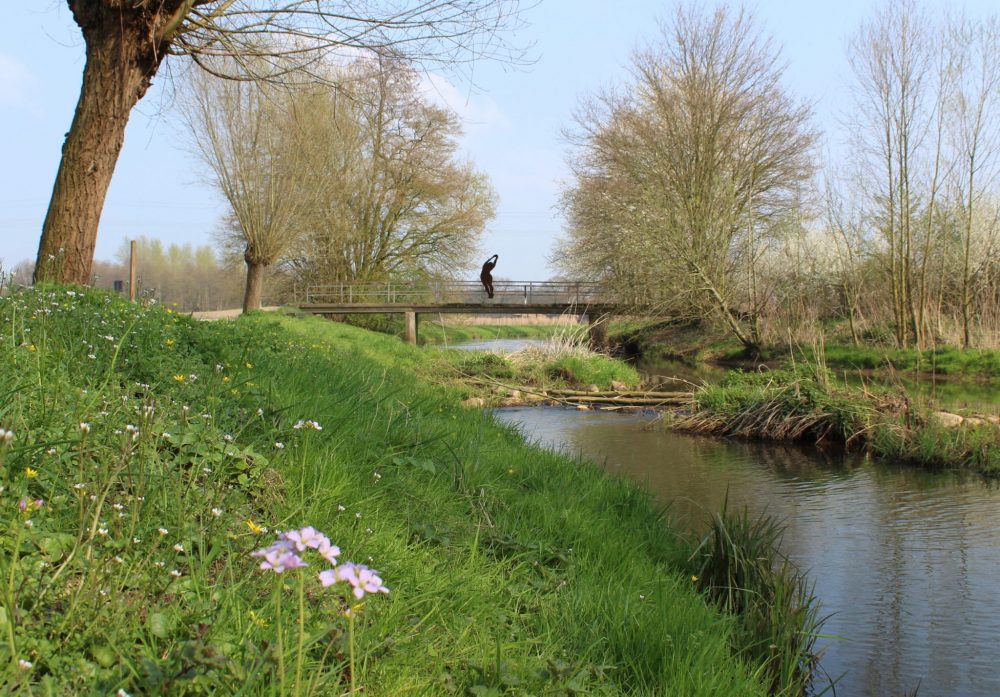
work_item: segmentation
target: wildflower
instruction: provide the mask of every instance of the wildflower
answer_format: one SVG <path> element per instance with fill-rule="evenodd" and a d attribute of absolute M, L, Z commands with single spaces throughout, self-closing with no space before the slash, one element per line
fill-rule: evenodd
<path fill-rule="evenodd" d="M 85 422 L 81 422 L 79 425 L 79 430 L 85 435 L 90 433 L 91 427 L 89 423 Z"/>
<path fill-rule="evenodd" d="M 298 551 L 304 551 L 309 548 L 318 549 L 321 543 L 325 541 L 329 545 L 329 539 L 310 525 L 297 530 L 290 531 L 284 534 L 284 539 L 292 542 Z"/>
<path fill-rule="evenodd" d="M 337 509 L 338 512 L 343 512 L 347 509 L 342 505 L 338 504 Z"/>
<path fill-rule="evenodd" d="M 285 445 L 281 442 L 275 442 L 274 447 L 277 449 L 284 449 Z"/>
<path fill-rule="evenodd" d="M 388 594 L 389 590 L 383 583 L 377 572 L 362 564 L 355 564 L 350 561 L 340 565 L 328 573 L 324 572 L 320 574 L 320 582 L 326 587 L 337 581 L 343 581 L 349 584 L 355 597 L 360 600 L 367 594 L 379 592 Z"/>
<path fill-rule="evenodd" d="M 267 626 L 267 622 L 258 615 L 251 609 L 248 614 L 249 618 L 254 625 L 261 627 Z"/>
<path fill-rule="evenodd" d="M 223 511 L 221 508 L 215 507 L 211 509 L 211 513 L 215 518 L 220 517 Z"/>
<path fill-rule="evenodd" d="M 173 569 L 170 573 L 171 577 L 178 578 L 182 576 L 182 572 L 177 569 Z"/>
<path fill-rule="evenodd" d="M 362 515 L 360 512 L 358 512 L 355 514 L 355 518 L 357 519 L 361 519 Z"/>
<path fill-rule="evenodd" d="M 247 362 L 246 361 L 245 366 L 247 369 L 251 369 L 253 368 L 253 364 L 249 362 Z"/>
<path fill-rule="evenodd" d="M 184 551 L 184 547 L 181 543 L 177 543 L 173 545 L 173 549 L 177 552 L 179 552 L 179 553 Z"/>
<path fill-rule="evenodd" d="M 699 577 L 695 575 L 692 575 L 691 577 L 691 581 L 693 582 L 697 582 L 699 579 Z"/>
<path fill-rule="evenodd" d="M 38 472 L 30 467 L 26 467 L 24 471 L 25 476 L 29 478 L 35 478 L 38 476 Z"/>
<path fill-rule="evenodd" d="M 33 528 L 33 522 L 31 519 L 27 519 L 26 521 L 25 519 L 24 525 L 26 528 L 31 529 Z"/>
<path fill-rule="evenodd" d="M 168 432 L 164 432 L 161 434 L 162 438 L 170 440 L 169 439 L 172 437 L 170 433 Z"/>
<path fill-rule="evenodd" d="M 175 374 L 174 376 L 173 374 L 173 379 L 178 382 L 183 382 L 186 380 L 186 376 L 182 374 Z"/>
<path fill-rule="evenodd" d="M 115 694 L 115 697 L 131 697 L 131 695 L 123 689 L 119 688 Z"/>
<path fill-rule="evenodd" d="M 50 455 L 55 455 L 59 452 L 56 448 L 52 447 L 47 450 L 46 453 Z"/>
<path fill-rule="evenodd" d="M 374 471 L 373 476 L 373 477 L 376 482 L 380 480 L 383 476 L 379 473 Z"/>
<path fill-rule="evenodd" d="M 291 546 L 285 541 L 279 541 L 270 547 L 258 550 L 252 553 L 253 556 L 258 556 L 264 558 L 260 565 L 261 570 L 272 570 L 279 574 L 285 570 L 303 567 L 308 565 L 296 554 L 291 550 Z"/>
<path fill-rule="evenodd" d="M 23 670 L 27 671 L 33 669 L 33 662 L 23 659 L 19 659 L 18 663 L 18 667 Z"/>
<path fill-rule="evenodd" d="M 313 429 L 319 431 L 323 430 L 322 426 L 319 425 L 317 421 L 311 420 L 303 420 L 299 419 L 293 427 L 295 429 L 300 429 L 304 428 L 309 429 Z"/>
<path fill-rule="evenodd" d="M 167 347 L 173 346 L 175 342 L 173 339 L 167 339 L 165 342 Z"/>
<path fill-rule="evenodd" d="M 251 532 L 255 534 L 261 534 L 266 532 L 268 530 L 266 528 L 255 523 L 252 519 L 247 519 L 246 523 Z"/>
<path fill-rule="evenodd" d="M 124 563 L 124 559 L 119 555 L 115 555 L 113 558 L 115 562 L 119 564 L 123 564 Z"/>
<path fill-rule="evenodd" d="M 159 560 L 154 562 L 154 565 L 158 567 L 159 568 L 164 568 L 165 566 L 165 562 L 161 560 Z"/>
<path fill-rule="evenodd" d="M 102 537 L 106 537 L 108 534 L 108 529 L 105 527 L 99 527 L 97 531 L 98 535 Z"/>
<path fill-rule="evenodd" d="M 164 536 L 168 534 L 169 530 L 163 527 L 159 527 L 158 530 L 160 536 Z"/>
<path fill-rule="evenodd" d="M 256 412 L 257 417 L 261 417 L 265 414 L 264 413 L 262 408 L 258 408 Z"/>
<path fill-rule="evenodd" d="M 231 434 L 224 434 L 223 436 L 223 440 L 228 443 L 229 443 L 233 442 L 234 438 Z"/>
<path fill-rule="evenodd" d="M 133 544 L 140 544 L 141 542 L 141 538 L 137 537 L 133 537 L 132 540 Z"/>
<path fill-rule="evenodd" d="M 73 489 L 80 491 L 85 490 L 85 484 L 78 482 L 73 485 Z"/>

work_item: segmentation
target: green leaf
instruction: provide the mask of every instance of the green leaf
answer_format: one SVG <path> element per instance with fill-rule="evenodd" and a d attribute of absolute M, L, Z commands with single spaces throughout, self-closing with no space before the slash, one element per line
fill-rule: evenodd
<path fill-rule="evenodd" d="M 170 622 L 167 616 L 162 613 L 153 613 L 149 618 L 148 622 L 150 630 L 154 635 L 160 638 L 165 638 L 169 635 L 170 627 Z"/>

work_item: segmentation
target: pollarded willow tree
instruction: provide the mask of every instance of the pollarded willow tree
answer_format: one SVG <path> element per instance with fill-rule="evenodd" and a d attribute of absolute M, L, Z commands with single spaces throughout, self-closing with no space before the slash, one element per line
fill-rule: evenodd
<path fill-rule="evenodd" d="M 227 246 L 240 251 L 247 266 L 243 312 L 260 308 L 264 273 L 293 244 L 298 233 L 297 221 L 301 211 L 306 205 L 310 181 L 301 156 L 302 129 L 293 106 L 294 92 L 285 87 L 251 81 L 220 80 L 204 73 L 192 78 L 182 109 L 193 149 L 212 173 L 211 181 L 230 205 L 231 223 L 224 228 Z"/>
<path fill-rule="evenodd" d="M 86 58 L 80 96 L 65 143 L 39 245 L 34 279 L 84 283 L 89 280 L 101 211 L 124 138 L 125 128 L 134 105 L 143 97 L 164 61 L 187 56 L 198 66 L 215 71 L 221 57 L 236 70 L 218 73 L 225 78 L 282 81 L 291 70 L 307 76 L 329 51 L 340 49 L 386 52 L 425 64 L 452 67 L 483 56 L 517 61 L 524 53 L 507 42 L 508 32 L 522 21 L 518 0 L 66 0 L 85 42 Z M 155 167 L 149 185 L 155 188 Z"/>
<path fill-rule="evenodd" d="M 811 110 L 789 98 L 781 84 L 782 68 L 775 49 L 745 11 L 720 8 L 708 13 L 692 4 L 679 9 L 658 43 L 634 56 L 632 63 L 633 82 L 620 93 L 605 93 L 592 100 L 579 116 L 578 146 L 573 164 L 575 180 L 564 196 L 570 235 L 561 258 L 593 262 L 591 273 L 614 284 L 625 282 L 621 272 L 608 273 L 614 248 L 622 249 L 626 257 L 614 262 L 644 285 L 655 279 L 676 310 L 678 299 L 684 299 L 693 314 L 722 321 L 750 353 L 761 343 L 757 318 L 756 263 L 768 242 L 800 202 L 812 176 L 815 135 L 810 126 Z M 645 287 L 635 291 L 648 299 L 658 289 Z"/>

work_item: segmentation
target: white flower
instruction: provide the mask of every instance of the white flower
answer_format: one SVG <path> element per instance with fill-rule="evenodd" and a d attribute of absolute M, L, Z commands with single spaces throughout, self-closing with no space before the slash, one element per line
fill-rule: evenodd
<path fill-rule="evenodd" d="M 81 422 L 79 425 L 79 430 L 84 434 L 89 434 L 91 430 L 90 424 L 86 422 Z"/>
<path fill-rule="evenodd" d="M 23 659 L 19 659 L 18 663 L 18 667 L 23 670 L 27 671 L 33 669 L 33 662 Z"/>
<path fill-rule="evenodd" d="M 182 573 L 177 569 L 173 569 L 170 573 L 170 575 L 176 578 L 182 577 Z"/>
<path fill-rule="evenodd" d="M 343 512 L 347 509 L 342 505 L 339 505 L 338 503 L 337 510 L 339 512 Z"/>
<path fill-rule="evenodd" d="M 211 512 L 214 517 L 220 517 L 223 512 L 224 511 L 220 508 L 216 507 L 211 509 Z"/>
<path fill-rule="evenodd" d="M 168 535 L 169 530 L 163 527 L 159 527 L 158 530 L 159 534 L 162 536 Z"/>
<path fill-rule="evenodd" d="M 184 548 L 182 544 L 181 543 L 177 543 L 173 545 L 173 549 L 177 552 L 183 552 Z"/>
<path fill-rule="evenodd" d="M 277 449 L 284 449 L 285 445 L 281 442 L 275 442 L 274 447 Z"/>
<path fill-rule="evenodd" d="M 108 535 L 108 529 L 104 527 L 99 527 L 97 531 L 98 535 L 105 537 Z"/>

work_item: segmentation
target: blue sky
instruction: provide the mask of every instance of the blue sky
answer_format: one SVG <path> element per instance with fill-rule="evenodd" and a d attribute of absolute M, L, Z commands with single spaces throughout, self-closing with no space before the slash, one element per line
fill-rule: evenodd
<path fill-rule="evenodd" d="M 567 147 L 561 136 L 581 98 L 624 78 L 631 50 L 658 34 L 658 20 L 673 11 L 673 3 L 642 0 L 543 0 L 526 14 L 530 25 L 520 37 L 535 44 L 536 63 L 527 70 L 480 62 L 474 69 L 475 90 L 451 76 L 431 78 L 438 94 L 461 113 L 466 122 L 465 154 L 490 176 L 501 200 L 498 213 L 482 243 L 482 256 L 501 255 L 495 276 L 519 280 L 543 280 L 551 274 L 546 264 L 563 224 L 556 207 L 559 189 L 567 176 L 565 162 Z M 62 145 L 77 99 L 83 65 L 83 43 L 63 0 L 35 0 L 8 3 L 0 29 L 0 234 L 0 260 L 6 268 L 34 256 Z M 208 244 L 225 205 L 201 178 L 201 165 L 185 151 L 177 113 L 170 107 L 170 82 L 163 69 L 152 88 L 133 113 L 100 226 L 96 258 L 112 259 L 125 239 L 142 235 L 179 243 Z M 835 113 L 847 105 L 848 70 L 845 47 L 850 34 L 881 5 L 865 0 L 762 0 L 747 5 L 781 48 L 788 67 L 785 81 L 790 92 L 814 103 L 818 126 L 834 139 Z M 965 5 L 971 15 L 996 7 L 995 0 L 971 0 Z M 945 0 L 925 0 L 928 9 L 946 6 Z"/>

